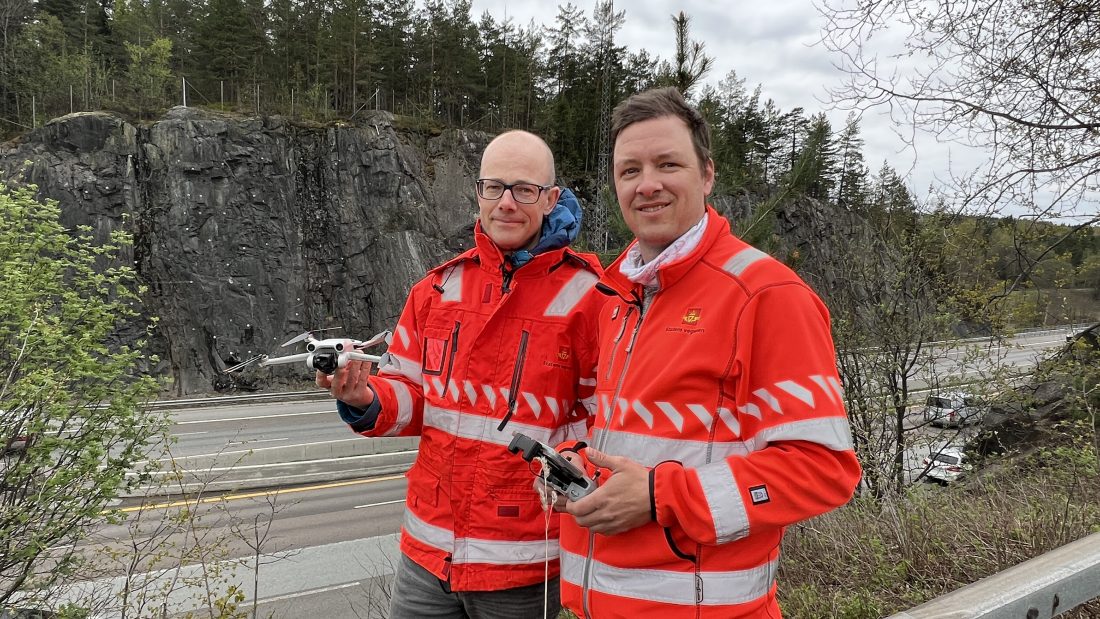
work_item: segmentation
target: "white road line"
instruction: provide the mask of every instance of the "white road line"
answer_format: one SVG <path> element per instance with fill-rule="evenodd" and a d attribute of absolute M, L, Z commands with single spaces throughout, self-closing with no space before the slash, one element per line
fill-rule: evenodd
<path fill-rule="evenodd" d="M 276 442 L 291 440 L 287 437 L 283 438 L 246 440 L 244 441 L 230 441 L 227 445 L 242 445 L 255 443 Z"/>
<path fill-rule="evenodd" d="M 243 417 L 225 418 L 220 418 L 204 420 L 182 421 L 174 422 L 174 425 L 188 425 L 206 423 L 215 423 L 253 420 L 310 415 L 328 414 L 335 416 L 336 410 L 334 408 L 329 410 L 308 412 L 276 414 Z"/>
<path fill-rule="evenodd" d="M 176 433 L 172 436 L 178 436 L 176 437 L 182 436 L 199 435 L 206 434 L 209 432 L 205 431 L 196 431 L 198 432 Z"/>
<path fill-rule="evenodd" d="M 370 507 L 387 505 L 400 503 L 404 503 L 406 499 L 399 499 L 401 500 L 396 500 L 384 502 L 369 504 L 361 505 L 353 507 L 353 509 L 357 509 Z"/>
<path fill-rule="evenodd" d="M 240 606 L 248 606 L 280 601 L 343 589 L 357 586 L 361 586 L 361 582 L 357 581 L 355 582 L 320 588 L 272 597 L 261 599 L 257 601 L 243 601 Z"/>

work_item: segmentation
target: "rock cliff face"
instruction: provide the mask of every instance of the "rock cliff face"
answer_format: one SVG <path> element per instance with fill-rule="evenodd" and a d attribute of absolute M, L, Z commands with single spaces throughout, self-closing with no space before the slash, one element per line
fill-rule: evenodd
<path fill-rule="evenodd" d="M 431 267 L 469 246 L 477 206 L 472 185 L 488 135 L 453 130 L 434 135 L 395 129 L 393 116 L 381 111 L 352 125 L 316 127 L 275 117 L 246 118 L 181 107 L 149 126 L 136 126 L 108 113 L 80 113 L 59 118 L 11 143 L 0 145 L 0 178 L 36 183 L 42 196 L 60 201 L 66 226 L 90 225 L 102 240 L 114 229 L 126 229 L 134 235 L 132 260 L 147 291 L 142 315 L 158 318 L 148 348 L 159 359 L 146 369 L 168 379 L 167 388 L 172 395 L 271 387 L 313 380 L 304 364 L 249 370 L 229 376 L 221 370 L 258 353 L 280 355 L 302 351 L 278 345 L 307 330 L 341 327 L 336 333 L 362 340 L 394 325 L 411 285 Z M 775 213 L 776 256 L 794 265 L 821 292 L 828 292 L 845 257 L 835 248 L 868 241 L 857 218 L 809 202 L 789 205 Z M 759 200 L 740 194 L 712 197 L 716 208 L 732 219 L 747 217 Z M 130 325 L 121 339 L 137 340 L 146 325 Z"/>
<path fill-rule="evenodd" d="M 307 126 L 276 118 L 250 119 L 224 116 L 191 108 L 177 108 L 149 127 L 138 127 L 107 113 L 82 113 L 59 118 L 15 142 L 0 146 L 0 175 L 38 184 L 41 195 L 60 201 L 66 225 L 89 224 L 101 238 L 120 227 L 134 233 L 133 262 L 147 291 L 144 314 L 158 318 L 150 348 L 160 359 L 148 369 L 170 378 L 170 392 L 180 395 L 234 388 L 251 388 L 311 377 L 304 365 L 249 370 L 231 379 L 220 370 L 254 354 L 300 352 L 277 347 L 302 331 L 339 326 L 345 336 L 363 339 L 394 324 L 410 285 L 430 267 L 469 245 L 476 207 L 472 181 L 487 135 L 453 132 L 430 136 L 395 131 L 391 117 L 382 112 L 353 126 Z"/>

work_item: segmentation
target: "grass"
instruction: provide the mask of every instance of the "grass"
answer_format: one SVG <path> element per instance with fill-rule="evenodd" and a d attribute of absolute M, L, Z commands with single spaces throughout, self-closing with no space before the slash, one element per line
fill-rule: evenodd
<path fill-rule="evenodd" d="M 917 485 L 905 494 L 880 503 L 860 498 L 841 509 L 790 529 L 785 539 L 779 579 L 779 598 L 786 617 L 862 619 L 887 616 L 907 609 L 1100 530 L 1100 469 L 1097 462 L 1096 430 L 1091 420 L 1061 423 L 1049 429 L 1041 446 L 1000 461 L 991 471 L 946 488 Z M 1100 599 L 1061 616 L 1069 618 L 1100 617 Z"/>

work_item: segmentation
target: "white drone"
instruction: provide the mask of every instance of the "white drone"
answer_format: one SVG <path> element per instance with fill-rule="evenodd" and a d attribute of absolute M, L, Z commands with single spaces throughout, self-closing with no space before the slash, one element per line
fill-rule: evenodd
<path fill-rule="evenodd" d="M 229 373 L 240 370 L 257 362 L 260 367 L 305 361 L 307 367 L 329 375 L 333 374 L 337 368 L 344 368 L 350 360 L 366 361 L 377 364 L 383 364 L 387 353 L 378 356 L 366 354 L 360 351 L 384 342 L 388 345 L 392 342 L 392 333 L 388 330 L 379 333 L 365 341 L 343 338 L 318 339 L 314 337 L 313 332 L 307 331 L 282 344 L 282 348 L 305 340 L 307 352 L 272 358 L 265 354 L 257 355 L 245 361 L 226 369 L 223 373 Z"/>

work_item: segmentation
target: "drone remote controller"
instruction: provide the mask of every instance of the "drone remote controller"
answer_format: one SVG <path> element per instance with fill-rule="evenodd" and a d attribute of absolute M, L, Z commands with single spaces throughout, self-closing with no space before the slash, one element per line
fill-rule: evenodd
<path fill-rule="evenodd" d="M 548 468 L 544 480 L 547 485 L 571 500 L 576 501 L 594 491 L 597 487 L 594 481 L 585 475 L 583 471 L 564 458 L 557 451 L 545 444 L 516 431 L 507 449 L 512 453 L 519 453 L 524 460 L 530 462 L 539 457 L 543 457 Z"/>

